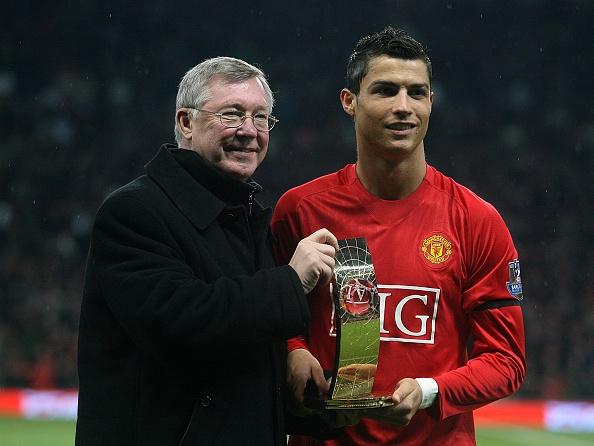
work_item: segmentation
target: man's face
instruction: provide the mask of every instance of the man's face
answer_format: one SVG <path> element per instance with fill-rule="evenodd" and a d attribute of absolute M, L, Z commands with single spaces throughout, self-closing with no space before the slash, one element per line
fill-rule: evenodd
<path fill-rule="evenodd" d="M 195 151 L 214 165 L 218 169 L 224 173 L 243 181 L 251 177 L 266 155 L 269 141 L 269 133 L 257 130 L 254 126 L 252 119 L 246 118 L 243 124 L 237 128 L 228 128 L 222 125 L 219 117 L 208 113 L 201 112 L 191 124 L 192 130 L 188 148 Z M 221 77 L 214 77 L 209 84 L 210 98 L 202 105 L 201 109 L 219 113 L 234 111 L 241 111 L 249 115 L 261 113 L 269 113 L 269 107 L 265 91 L 260 81 L 256 78 L 236 83 L 229 83 Z"/>
<path fill-rule="evenodd" d="M 376 156 L 389 160 L 397 160 L 407 156 L 418 149 L 423 151 L 423 140 L 427 131 L 433 96 L 430 89 L 427 67 L 422 60 L 404 60 L 383 55 L 370 59 L 368 72 L 361 82 L 360 92 L 356 96 L 346 89 L 341 92 L 341 101 L 346 112 L 354 118 L 358 151 L 365 151 L 364 155 Z"/>

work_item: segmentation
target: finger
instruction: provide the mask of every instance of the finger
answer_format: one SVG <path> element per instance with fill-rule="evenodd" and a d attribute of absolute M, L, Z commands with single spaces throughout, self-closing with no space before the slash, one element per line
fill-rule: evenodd
<path fill-rule="evenodd" d="M 320 271 L 319 270 L 318 284 L 321 285 L 325 285 L 330 282 L 333 278 L 333 268 L 332 268 L 327 265 L 322 265 Z"/>
<path fill-rule="evenodd" d="M 323 254 L 332 258 L 334 258 L 336 253 L 336 249 L 333 246 L 326 244 L 315 242 L 314 241 L 313 247 L 321 254 Z"/>
<path fill-rule="evenodd" d="M 306 238 L 316 242 L 327 244 L 333 246 L 338 251 L 338 242 L 336 238 L 330 231 L 325 228 L 323 228 L 316 231 Z"/>
<path fill-rule="evenodd" d="M 335 260 L 333 254 L 332 256 L 325 254 L 321 253 L 320 255 L 320 259 L 323 263 L 326 266 L 333 270 L 335 265 Z"/>
<path fill-rule="evenodd" d="M 326 379 L 324 375 L 323 370 L 321 366 L 317 365 L 318 366 L 312 366 L 312 377 L 318 389 L 319 395 L 321 397 L 327 395 L 329 388 L 329 383 Z"/>

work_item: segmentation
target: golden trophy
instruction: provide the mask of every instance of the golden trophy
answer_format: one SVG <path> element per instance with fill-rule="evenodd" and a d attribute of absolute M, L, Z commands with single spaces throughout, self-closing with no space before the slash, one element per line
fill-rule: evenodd
<path fill-rule="evenodd" d="M 331 383 L 328 399 L 322 400 L 307 397 L 306 405 L 313 408 L 322 409 L 365 409 L 390 406 L 393 402 L 390 395 L 373 395 L 372 391 L 375 374 L 377 369 L 380 338 L 380 322 L 379 299 L 374 268 L 366 240 L 362 238 L 338 240 L 339 249 L 335 258 L 334 278 L 331 285 L 331 291 L 335 309 L 336 331 L 337 340 L 335 366 L 331 376 Z"/>

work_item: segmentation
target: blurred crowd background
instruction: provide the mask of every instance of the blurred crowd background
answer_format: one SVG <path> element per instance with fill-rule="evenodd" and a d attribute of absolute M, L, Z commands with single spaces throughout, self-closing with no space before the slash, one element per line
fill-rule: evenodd
<path fill-rule="evenodd" d="M 428 47 L 434 70 L 435 101 L 426 145 L 427 161 L 492 202 L 507 221 L 520 253 L 525 294 L 524 307 L 527 333 L 528 377 L 519 395 L 533 398 L 594 399 L 594 239 L 594 38 L 594 1 L 487 0 L 483 1 L 386 1 L 272 2 L 199 1 L 181 4 L 151 0 L 138 3 L 79 1 L 62 2 L 21 1 L 2 8 L 0 43 L 0 387 L 69 388 L 77 386 L 76 367 L 77 326 L 87 248 L 95 211 L 107 193 L 138 175 L 163 142 L 173 142 L 174 102 L 178 82 L 187 69 L 209 56 L 231 55 L 258 65 L 267 73 L 278 102 L 273 113 L 281 120 L 272 133 L 269 155 L 255 177 L 265 188 L 260 200 L 272 206 L 284 190 L 355 160 L 354 132 L 338 101 L 348 55 L 359 37 L 390 24 L 404 28 Z"/>

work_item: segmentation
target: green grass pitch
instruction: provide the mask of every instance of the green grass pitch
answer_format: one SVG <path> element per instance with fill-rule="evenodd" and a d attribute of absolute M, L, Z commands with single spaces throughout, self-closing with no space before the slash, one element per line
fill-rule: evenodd
<path fill-rule="evenodd" d="M 377 363 L 379 347 L 379 317 L 371 320 L 351 321 L 341 327 L 340 344 L 340 354 L 341 362 L 338 367 L 349 364 L 373 364 Z"/>
<path fill-rule="evenodd" d="M 478 446 L 590 446 L 594 445 L 594 432 L 590 433 L 563 433 L 549 432 L 542 430 L 520 427 L 500 427 L 496 428 L 477 428 L 477 442 Z"/>
<path fill-rule="evenodd" d="M 75 421 L 53 420 L 28 420 L 16 418 L 0 418 L 0 446 L 70 446 L 74 445 L 74 439 Z"/>
<path fill-rule="evenodd" d="M 74 442 L 75 421 L 40 420 L 27 420 L 11 418 L 0 418 L 0 446 L 72 446 Z M 514 427 L 507 428 L 477 428 L 477 440 L 478 446 L 594 446 L 594 433 L 584 434 L 569 434 L 553 433 L 534 429 Z"/>

